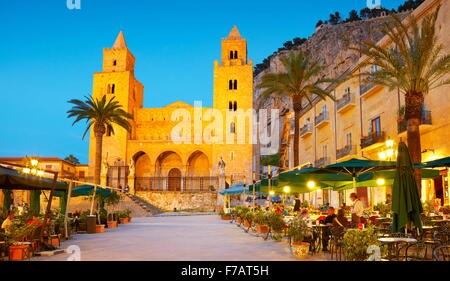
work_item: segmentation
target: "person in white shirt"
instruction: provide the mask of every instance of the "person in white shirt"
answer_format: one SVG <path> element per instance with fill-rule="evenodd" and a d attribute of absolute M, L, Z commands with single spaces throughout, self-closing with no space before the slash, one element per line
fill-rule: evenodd
<path fill-rule="evenodd" d="M 364 208 L 363 203 L 358 197 L 356 193 L 352 193 L 350 196 L 350 198 L 354 203 L 352 210 L 352 222 L 357 223 L 359 224 L 361 221 L 361 217 L 363 216 Z"/>

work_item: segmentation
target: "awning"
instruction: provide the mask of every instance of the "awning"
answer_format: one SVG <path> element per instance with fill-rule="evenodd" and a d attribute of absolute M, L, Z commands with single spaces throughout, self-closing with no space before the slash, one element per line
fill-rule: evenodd
<path fill-rule="evenodd" d="M 0 166 L 0 189 L 21 190 L 51 190 L 53 184 L 53 180 L 51 179 L 30 175 L 22 174 L 16 170 Z M 62 182 L 56 182 L 55 190 L 63 191 L 67 190 L 69 184 Z"/>
<path fill-rule="evenodd" d="M 81 186 L 77 186 L 72 188 L 71 197 L 90 196 L 92 196 L 94 188 L 94 186 L 92 185 L 83 185 Z M 97 194 L 101 194 L 104 196 L 102 197 L 107 197 L 111 194 L 111 190 L 99 187 L 97 187 L 96 192 Z M 60 197 L 65 196 L 63 192 L 58 191 L 54 193 L 56 197 Z"/>
<path fill-rule="evenodd" d="M 235 185 L 234 185 L 227 189 L 220 191 L 220 194 L 223 195 L 233 195 L 246 194 L 250 193 L 248 191 L 248 187 L 245 186 L 245 183 L 240 183 Z"/>
<path fill-rule="evenodd" d="M 450 157 L 446 157 L 448 158 L 445 158 L 429 162 L 425 163 L 419 166 L 422 168 L 431 168 L 446 167 L 450 167 Z"/>

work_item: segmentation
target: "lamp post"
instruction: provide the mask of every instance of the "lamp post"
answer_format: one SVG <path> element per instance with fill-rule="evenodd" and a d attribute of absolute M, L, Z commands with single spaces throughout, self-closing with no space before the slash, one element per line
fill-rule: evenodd
<path fill-rule="evenodd" d="M 378 153 L 378 156 L 380 160 L 387 161 L 392 161 L 397 153 L 394 148 L 395 144 L 394 140 L 393 140 L 389 138 L 386 142 L 385 145 L 386 149 Z"/>

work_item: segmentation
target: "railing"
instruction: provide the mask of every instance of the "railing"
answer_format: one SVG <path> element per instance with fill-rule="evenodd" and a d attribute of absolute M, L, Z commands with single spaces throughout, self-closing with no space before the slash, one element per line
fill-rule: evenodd
<path fill-rule="evenodd" d="M 432 116 L 431 111 L 427 110 L 423 112 L 423 114 L 421 124 L 422 125 L 432 125 Z M 407 121 L 408 120 L 404 119 L 402 121 L 398 123 L 398 132 L 399 134 L 407 131 Z"/>
<path fill-rule="evenodd" d="M 355 155 L 356 153 L 356 146 L 354 145 L 348 145 L 343 148 L 337 150 L 336 153 L 336 158 L 339 159 L 343 158 L 350 155 Z"/>
<path fill-rule="evenodd" d="M 323 167 L 329 164 L 329 157 L 324 157 L 322 158 L 321 158 L 315 161 L 315 167 Z"/>
<path fill-rule="evenodd" d="M 149 191 L 168 192 L 172 191 L 181 192 L 206 192 L 213 191 L 217 190 L 219 185 L 219 181 L 218 177 L 136 177 L 135 183 L 135 187 L 136 191 Z"/>
<path fill-rule="evenodd" d="M 360 87 L 360 94 L 361 96 L 368 92 L 370 90 L 375 87 L 375 84 L 371 84 L 372 83 L 368 84 L 362 84 Z"/>
<path fill-rule="evenodd" d="M 312 128 L 311 124 L 305 124 L 305 126 L 303 126 L 300 130 L 300 136 L 303 136 L 307 134 L 308 133 L 312 133 Z"/>
<path fill-rule="evenodd" d="M 361 148 L 363 149 L 375 144 L 378 143 L 384 142 L 386 138 L 385 136 L 385 132 L 376 132 L 366 137 L 361 139 Z"/>
<path fill-rule="evenodd" d="M 328 112 L 322 112 L 322 113 L 315 117 L 315 124 L 316 126 L 325 121 L 328 120 Z"/>
<path fill-rule="evenodd" d="M 339 110 L 343 108 L 347 105 L 355 101 L 352 94 L 350 93 L 347 94 L 345 94 L 342 98 L 337 101 L 337 110 Z"/>

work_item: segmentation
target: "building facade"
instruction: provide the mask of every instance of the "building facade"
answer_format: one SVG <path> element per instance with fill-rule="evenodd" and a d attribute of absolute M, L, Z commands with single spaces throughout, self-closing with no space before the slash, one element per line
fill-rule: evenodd
<path fill-rule="evenodd" d="M 301 166 L 314 166 L 319 167 L 348 160 L 352 158 L 380 160 L 395 160 L 395 156 L 391 157 L 387 153 L 386 140 L 393 140 L 397 146 L 400 141 L 406 141 L 406 122 L 403 115 L 404 95 L 397 90 L 390 90 L 386 88 L 370 84 L 364 84 L 361 78 L 357 74 L 368 69 L 360 69 L 358 65 L 368 58 L 362 57 L 358 64 L 348 69 L 345 74 L 356 74 L 355 78 L 349 80 L 335 88 L 332 92 L 337 101 L 315 99 L 312 107 L 305 102 L 301 116 L 299 132 L 301 137 L 299 150 Z M 424 162 L 450 156 L 450 119 L 448 115 L 450 108 L 450 86 L 444 86 L 432 90 L 426 95 L 422 124 L 420 128 L 423 153 L 422 157 Z M 319 191 L 306 196 L 317 205 L 328 202 L 334 205 L 347 201 L 349 193 L 356 192 L 367 202 L 374 204 L 385 201 L 387 196 L 391 191 L 389 186 L 360 188 L 342 193 L 327 191 Z M 450 38 L 447 33 L 450 28 L 450 1 L 428 0 L 412 13 L 420 19 L 432 13 L 441 5 L 437 26 L 437 34 L 439 41 L 444 47 L 444 52 L 450 53 Z M 447 169 L 442 169 L 441 178 L 423 181 L 422 194 L 422 200 L 431 201 L 437 199 L 443 204 L 449 204 L 449 196 L 448 173 Z M 388 48 L 390 44 L 385 36 L 378 44 Z"/>
<path fill-rule="evenodd" d="M 213 108 L 206 108 L 198 104 L 191 105 L 178 101 L 161 108 L 144 108 L 144 86 L 136 78 L 134 74 L 135 58 L 128 48 L 122 31 L 111 48 L 103 50 L 103 71 L 93 75 L 93 98 L 114 97 L 133 116 L 131 133 L 114 126 L 115 135 L 108 131 L 103 140 L 102 171 L 102 183 L 115 187 L 129 187 L 138 191 L 162 191 L 183 192 L 217 190 L 220 176 L 224 176 L 228 185 L 251 179 L 253 168 L 252 114 L 244 114 L 244 122 L 233 114 L 253 110 L 253 70 L 252 61 L 247 59 L 247 41 L 242 37 L 235 26 L 226 39 L 222 39 L 222 48 L 221 61 L 214 61 Z M 91 132 L 89 158 L 89 177 L 94 177 L 95 137 Z M 156 98 L 158 93 L 151 93 L 151 98 Z"/>

